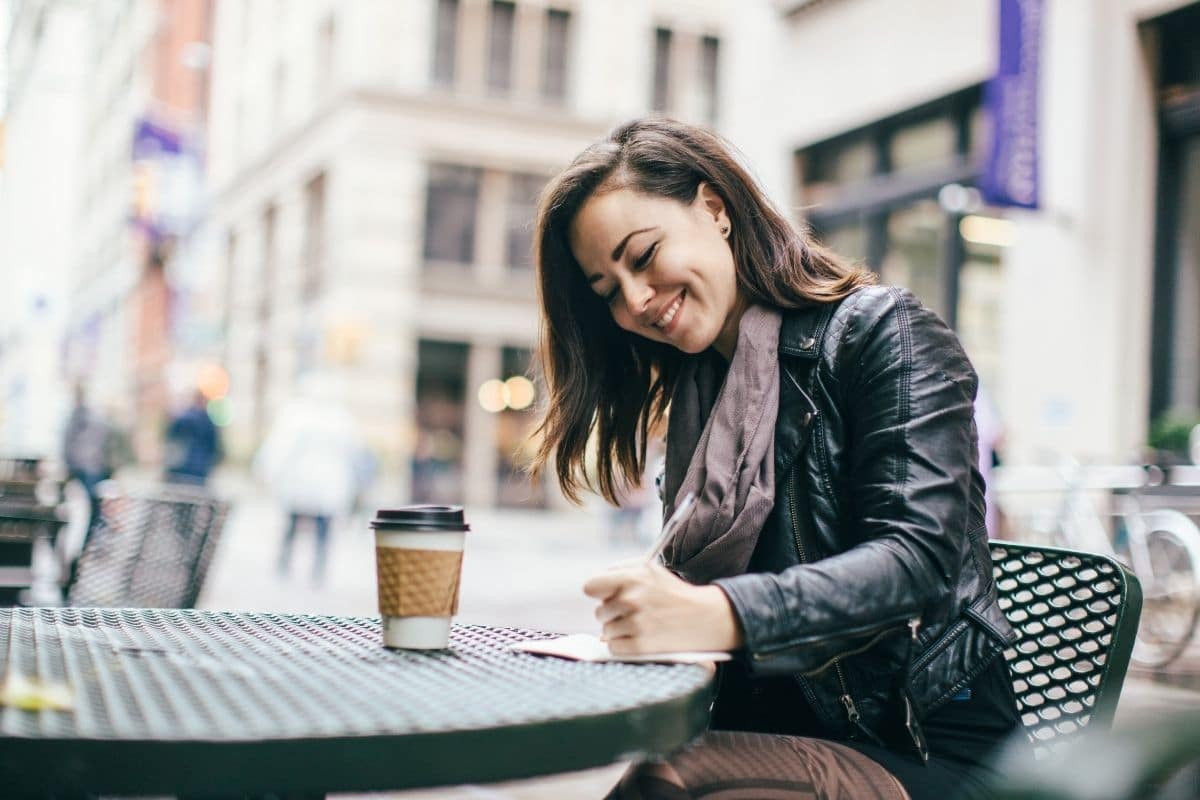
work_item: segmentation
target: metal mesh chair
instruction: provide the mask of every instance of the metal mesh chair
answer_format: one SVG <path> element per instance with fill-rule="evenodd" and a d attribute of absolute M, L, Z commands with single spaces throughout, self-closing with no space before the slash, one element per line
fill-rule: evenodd
<path fill-rule="evenodd" d="M 33 561 L 35 549 L 40 539 L 52 547 L 64 522 L 57 514 L 55 500 L 41 489 L 57 494 L 56 485 L 39 477 L 39 460 L 26 458 L 0 458 L 0 606 L 15 604 L 34 583 Z"/>
<path fill-rule="evenodd" d="M 100 519 L 90 534 L 79 561 L 76 577 L 67 590 L 67 606 L 79 606 L 166 608 L 193 608 L 197 600 L 217 545 L 229 505 L 198 488 L 164 486 L 149 490 L 126 492 L 104 498 Z"/>
<path fill-rule="evenodd" d="M 1110 728 L 1136 635 L 1143 600 L 1138 579 L 1111 556 L 993 540 L 991 552 L 1000 605 L 1019 637 L 1006 654 L 1024 727 L 1040 759 L 1058 748 L 1083 728 Z"/>

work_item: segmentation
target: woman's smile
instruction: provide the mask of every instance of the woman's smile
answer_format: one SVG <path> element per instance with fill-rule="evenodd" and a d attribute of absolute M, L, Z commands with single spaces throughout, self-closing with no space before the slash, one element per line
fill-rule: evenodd
<path fill-rule="evenodd" d="M 674 331 L 678 326 L 680 314 L 686 294 L 686 290 L 683 290 L 666 308 L 653 323 L 653 326 L 658 329 L 661 333 L 668 335 Z"/>

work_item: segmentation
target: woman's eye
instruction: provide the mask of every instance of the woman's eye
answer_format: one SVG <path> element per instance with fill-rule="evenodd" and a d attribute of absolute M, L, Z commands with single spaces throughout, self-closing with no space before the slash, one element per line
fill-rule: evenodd
<path fill-rule="evenodd" d="M 655 242 L 642 253 L 634 263 L 634 267 L 639 270 L 645 268 L 653 257 L 659 243 Z"/>
<path fill-rule="evenodd" d="M 620 293 L 619 287 L 616 287 L 604 296 L 605 303 L 610 306 L 615 303 Z"/>

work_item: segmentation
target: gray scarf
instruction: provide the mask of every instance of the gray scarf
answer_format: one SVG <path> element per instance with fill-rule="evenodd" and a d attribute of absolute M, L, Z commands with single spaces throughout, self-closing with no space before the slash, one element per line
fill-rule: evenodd
<path fill-rule="evenodd" d="M 735 353 L 721 384 L 720 367 L 709 354 L 688 359 L 676 384 L 670 407 L 664 485 L 664 518 L 669 517 L 679 499 L 694 491 L 697 501 L 664 549 L 665 564 L 689 582 L 699 584 L 745 572 L 763 526 L 775 502 L 774 437 L 779 404 L 780 374 L 778 346 L 782 317 L 776 309 L 756 305 L 748 308 L 741 317 Z"/>

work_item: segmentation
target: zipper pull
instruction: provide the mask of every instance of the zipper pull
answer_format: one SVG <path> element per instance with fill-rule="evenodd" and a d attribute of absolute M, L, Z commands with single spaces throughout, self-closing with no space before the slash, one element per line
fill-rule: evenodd
<path fill-rule="evenodd" d="M 846 710 L 848 719 L 850 723 L 856 726 L 859 724 L 861 717 L 855 705 L 851 696 L 847 693 L 842 695 L 840 699 Z"/>
<path fill-rule="evenodd" d="M 904 670 L 902 674 L 902 688 L 906 688 L 908 683 L 911 679 L 911 672 L 914 656 L 918 648 L 919 639 L 918 634 L 921 623 L 920 617 L 914 617 L 908 620 L 907 624 L 910 630 L 910 640 L 906 649 L 905 663 Z"/>
<path fill-rule="evenodd" d="M 882 747 L 886 746 L 882 740 L 869 728 L 862 722 L 861 715 L 857 709 L 851 696 L 847 693 L 840 697 L 841 702 L 846 710 L 848 719 L 853 728 L 857 731 L 868 741 Z"/>
<path fill-rule="evenodd" d="M 916 716 L 908 691 L 902 692 L 905 708 L 905 726 L 923 763 L 928 763 L 929 757 L 929 751 L 922 727 Z"/>

